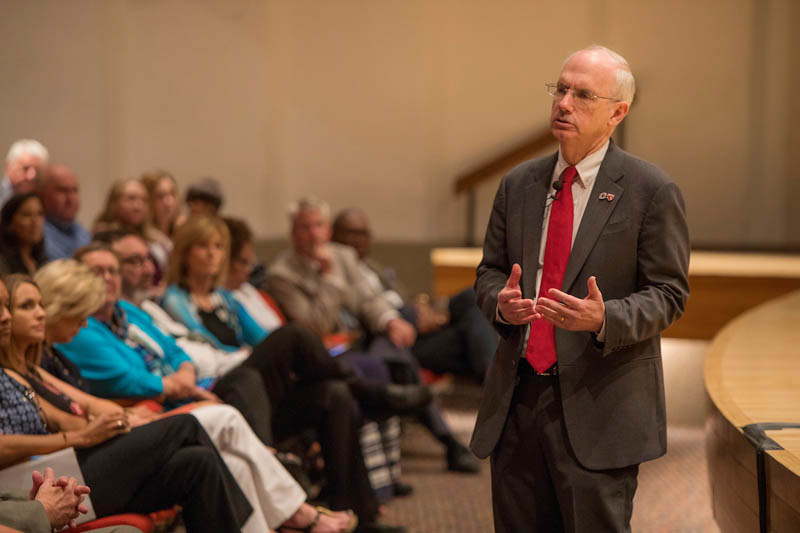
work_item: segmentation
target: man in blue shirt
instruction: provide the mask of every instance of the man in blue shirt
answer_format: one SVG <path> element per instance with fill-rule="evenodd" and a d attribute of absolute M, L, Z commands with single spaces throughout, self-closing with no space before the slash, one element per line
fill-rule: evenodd
<path fill-rule="evenodd" d="M 71 257 L 74 251 L 90 242 L 90 236 L 86 229 L 75 219 L 80 208 L 78 179 L 75 173 L 65 165 L 57 164 L 49 167 L 40 180 L 40 195 L 46 217 L 44 229 L 45 239 L 45 253 L 48 260 Z"/>

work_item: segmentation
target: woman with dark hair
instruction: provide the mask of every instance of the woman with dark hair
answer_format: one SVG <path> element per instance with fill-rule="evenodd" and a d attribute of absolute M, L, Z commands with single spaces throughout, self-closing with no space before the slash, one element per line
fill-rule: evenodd
<path fill-rule="evenodd" d="M 26 376 L 32 361 L 37 360 L 45 334 L 45 313 L 40 303 L 38 290 L 29 278 L 19 275 L 8 278 L 10 290 L 0 281 L 0 429 L 3 445 L 0 449 L 0 467 L 8 466 L 34 455 L 45 454 L 73 446 L 86 483 L 92 487 L 92 501 L 97 516 L 129 512 L 146 513 L 180 504 L 188 531 L 238 531 L 253 511 L 208 437 L 194 417 L 187 415 L 178 415 L 135 427 L 124 411 L 100 413 L 91 420 L 63 411 L 36 394 Z"/>
<path fill-rule="evenodd" d="M 31 274 L 45 262 L 44 243 L 44 212 L 41 202 L 34 192 L 15 195 L 5 204 L 0 212 L 0 274 L 22 273 Z"/>

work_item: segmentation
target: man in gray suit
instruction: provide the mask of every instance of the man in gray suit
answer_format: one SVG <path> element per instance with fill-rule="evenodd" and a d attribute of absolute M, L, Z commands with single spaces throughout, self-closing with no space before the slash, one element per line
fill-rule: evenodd
<path fill-rule="evenodd" d="M 595 45 L 567 57 L 557 82 L 547 86 L 552 97 L 551 129 L 559 144 L 559 153 L 525 162 L 503 178 L 495 197 L 475 286 L 481 310 L 503 336 L 489 372 L 471 446 L 479 457 L 491 456 L 494 519 L 497 532 L 540 531 L 629 531 L 639 463 L 664 455 L 667 446 L 660 333 L 681 316 L 688 298 L 689 241 L 681 192 L 661 170 L 620 150 L 609 137 L 628 112 L 636 87 L 628 64 L 619 54 Z"/>

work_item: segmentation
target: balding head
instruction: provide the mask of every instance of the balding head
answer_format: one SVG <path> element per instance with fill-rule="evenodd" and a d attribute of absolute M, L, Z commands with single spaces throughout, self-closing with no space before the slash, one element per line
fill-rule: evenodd
<path fill-rule="evenodd" d="M 369 220 L 366 214 L 360 208 L 349 208 L 340 212 L 334 220 L 333 227 L 333 241 L 353 247 L 361 260 L 370 254 L 370 233 Z"/>
<path fill-rule="evenodd" d="M 560 152 L 569 164 L 574 165 L 602 147 L 608 140 L 616 127 L 628 113 L 629 104 L 622 96 L 633 97 L 632 90 L 625 89 L 626 95 L 619 94 L 620 72 L 626 71 L 621 64 L 628 65 L 620 56 L 603 47 L 595 46 L 574 53 L 568 57 L 563 66 L 556 85 L 553 89 L 553 101 L 551 111 L 551 131 L 560 144 Z"/>
<path fill-rule="evenodd" d="M 626 59 L 619 54 L 604 46 L 600 45 L 593 45 L 575 52 L 568 57 L 562 65 L 562 69 L 576 54 L 589 54 L 598 59 L 607 59 L 613 67 L 614 71 L 614 90 L 613 95 L 620 100 L 632 105 L 636 90 L 635 80 L 630 67 Z"/>
<path fill-rule="evenodd" d="M 79 198 L 79 189 L 77 176 L 71 169 L 62 164 L 55 164 L 48 167 L 44 173 L 40 188 L 40 195 L 46 215 L 69 223 L 74 220 L 80 207 Z"/>

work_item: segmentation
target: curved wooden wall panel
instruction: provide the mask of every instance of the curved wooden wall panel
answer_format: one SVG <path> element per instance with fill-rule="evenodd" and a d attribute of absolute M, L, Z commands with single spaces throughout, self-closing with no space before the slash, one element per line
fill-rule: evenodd
<path fill-rule="evenodd" d="M 714 515 L 723 532 L 747 532 L 758 531 L 791 532 L 800 531 L 800 427 L 761 431 L 759 441 L 768 448 L 763 451 L 762 489 L 763 509 L 759 505 L 759 474 L 757 446 L 754 440 L 746 435 L 743 428 L 753 424 L 773 423 L 779 426 L 800 426 L 800 290 L 747 311 L 725 326 L 714 339 L 708 351 L 705 369 L 705 385 L 714 406 L 707 423 L 707 449 Z"/>

